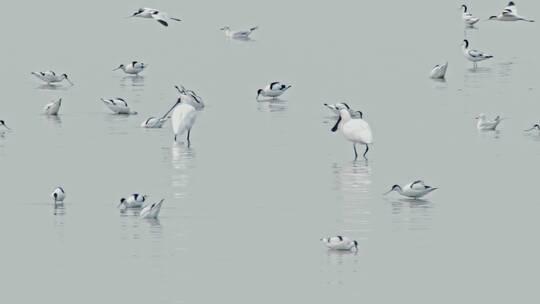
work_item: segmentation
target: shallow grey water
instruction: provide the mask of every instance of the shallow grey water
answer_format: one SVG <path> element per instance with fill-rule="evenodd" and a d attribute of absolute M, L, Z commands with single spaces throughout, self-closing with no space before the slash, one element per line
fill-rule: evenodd
<path fill-rule="evenodd" d="M 0 225 L 3 244 L 1 255 L 2 298 L 14 304 L 53 300 L 57 303 L 196 303 L 227 302 L 248 303 L 358 301 L 373 303 L 481 303 L 539 302 L 534 283 L 538 273 L 537 216 L 536 165 L 540 156 L 539 136 L 521 132 L 538 120 L 538 24 L 481 22 L 478 29 L 465 32 L 473 47 L 495 55 L 474 72 L 462 56 L 460 44 L 464 36 L 458 2 L 438 3 L 431 1 L 391 3 L 337 1 L 326 3 L 275 1 L 229 1 L 222 3 L 148 1 L 145 6 L 160 8 L 185 20 L 166 29 L 151 20 L 122 18 L 139 8 L 128 1 L 77 3 L 63 0 L 31 3 L 10 2 L 4 10 L 22 13 L 5 15 L 2 19 L 4 71 L 0 115 L 13 130 L 0 136 L 0 154 L 3 218 Z M 193 128 L 191 149 L 173 143 L 169 123 L 162 130 L 144 130 L 138 126 L 145 118 L 162 114 L 176 99 L 174 84 L 183 84 L 197 91 L 208 105 Z M 329 131 L 335 121 L 321 103 L 344 101 L 363 111 L 376 136 L 368 161 L 352 162 L 352 147 L 339 135 Z M 116 208 L 119 198 L 133 192 L 148 193 L 151 201 L 166 198 L 159 221 L 142 221 L 131 213 L 121 215 Z M 391 185 L 419 178 L 441 188 L 421 202 L 381 196 Z M 339 233 L 357 239 L 361 247 L 357 255 L 326 252 L 317 239 Z M 29 71 L 46 69 L 68 73 L 76 86 L 53 90 L 41 88 Z M 278 102 L 255 102 L 256 89 L 275 79 L 294 85 Z M 112 116 L 98 98 L 124 97 L 140 115 L 127 117 Z M 233 28 L 260 25 L 252 42 L 228 41 L 218 29 L 227 23 Z M 482 112 L 505 117 L 500 132 L 477 133 L 473 117 Z M 141 78 L 131 78 L 110 70 L 134 59 L 150 64 Z M 475 1 L 469 9 L 484 18 L 499 11 L 505 2 Z M 63 185 L 67 193 L 65 209 L 54 210 L 49 194 L 56 185 Z M 43 105 L 60 96 L 64 101 L 58 119 L 41 116 Z M 431 66 L 450 61 L 446 83 L 427 79 Z M 540 5 L 532 1 L 518 2 L 521 14 L 540 20 Z"/>

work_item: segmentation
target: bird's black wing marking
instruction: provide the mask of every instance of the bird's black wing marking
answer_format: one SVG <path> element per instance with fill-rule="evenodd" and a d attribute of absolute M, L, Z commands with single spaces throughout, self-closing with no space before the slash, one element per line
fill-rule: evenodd
<path fill-rule="evenodd" d="M 280 83 L 278 82 L 272 82 L 270 85 L 270 90 L 273 90 L 273 87 L 276 85 Z"/>
<path fill-rule="evenodd" d="M 156 19 L 161 25 L 162 23 L 162 25 L 167 27 L 168 25 L 168 23 L 163 20 L 157 19 Z"/>

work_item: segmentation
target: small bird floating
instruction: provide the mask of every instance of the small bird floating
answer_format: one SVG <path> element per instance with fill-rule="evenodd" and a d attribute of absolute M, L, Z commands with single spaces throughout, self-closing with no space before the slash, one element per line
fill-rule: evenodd
<path fill-rule="evenodd" d="M 146 200 L 147 196 L 148 195 L 133 194 L 127 198 L 121 198 L 118 207 L 123 209 L 128 208 L 141 208 Z"/>
<path fill-rule="evenodd" d="M 121 98 L 107 99 L 100 98 L 103 102 L 110 110 L 116 114 L 133 115 L 137 114 L 137 112 L 133 111 L 131 111 L 126 101 Z"/>
<path fill-rule="evenodd" d="M 167 21 L 168 19 L 176 21 L 181 21 L 181 19 L 170 17 L 168 17 L 166 13 L 155 9 L 149 8 L 140 8 L 139 10 L 133 13 L 131 17 L 150 18 L 152 18 L 161 24 L 166 27 L 168 27 L 168 23 Z"/>
<path fill-rule="evenodd" d="M 430 77 L 434 79 L 444 79 L 445 77 L 446 71 L 448 66 L 448 62 L 446 62 L 446 63 L 442 65 L 438 65 L 434 66 L 430 73 Z"/>
<path fill-rule="evenodd" d="M 224 31 L 226 36 L 230 38 L 243 40 L 247 40 L 251 38 L 249 37 L 252 33 L 254 31 L 259 28 L 257 26 L 253 27 L 248 30 L 231 30 L 229 26 L 225 26 L 220 29 L 220 30 Z"/>
<path fill-rule="evenodd" d="M 54 204 L 57 205 L 62 205 L 64 200 L 66 196 L 64 189 L 62 187 L 58 187 L 56 188 L 55 188 L 51 195 L 54 201 Z"/>
<path fill-rule="evenodd" d="M 323 238 L 321 240 L 325 246 L 331 250 L 348 251 L 355 249 L 354 250 L 354 251 L 358 251 L 358 243 L 356 240 L 352 240 L 347 237 L 341 236 L 338 235 L 333 237 Z"/>
<path fill-rule="evenodd" d="M 154 203 L 150 205 L 145 206 L 141 211 L 139 215 L 140 218 L 149 219 L 157 219 L 159 215 L 164 199 L 161 199 L 158 203 Z"/>
<path fill-rule="evenodd" d="M 57 100 L 49 103 L 44 107 L 44 111 L 46 115 L 58 115 L 58 114 L 61 104 L 62 99 L 61 98 Z"/>
<path fill-rule="evenodd" d="M 424 196 L 437 189 L 439 189 L 427 185 L 421 180 L 417 180 L 402 187 L 398 185 L 393 185 L 391 189 L 383 195 L 388 194 L 393 191 L 395 191 L 403 196 L 416 199 Z"/>
<path fill-rule="evenodd" d="M 484 113 L 480 113 L 477 117 L 474 118 L 478 120 L 477 123 L 477 129 L 483 131 L 489 131 L 496 130 L 497 127 L 502 120 L 503 119 L 499 116 L 495 117 L 494 121 L 490 121 L 486 119 L 486 115 Z"/>

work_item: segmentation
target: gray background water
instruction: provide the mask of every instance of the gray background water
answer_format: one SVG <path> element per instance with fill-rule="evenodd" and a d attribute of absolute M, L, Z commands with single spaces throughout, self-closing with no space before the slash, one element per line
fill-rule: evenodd
<path fill-rule="evenodd" d="M 3 216 L 0 222 L 2 302 L 109 303 L 276 303 L 326 303 L 330 301 L 381 303 L 537 303 L 539 205 L 536 185 L 540 137 L 521 132 L 538 121 L 538 23 L 480 23 L 479 29 L 465 32 L 473 47 L 495 55 L 475 72 L 462 56 L 460 47 L 464 32 L 457 1 L 380 2 L 376 1 L 220 1 L 62 1 L 5 2 L 2 26 L 1 118 L 14 130 L 0 137 L 0 178 Z M 183 84 L 197 91 L 208 104 L 192 131 L 192 149 L 173 144 L 169 123 L 161 130 L 144 130 L 138 126 L 145 118 L 162 114 L 176 99 L 174 84 Z M 347 101 L 356 109 L 361 109 L 373 129 L 375 141 L 367 161 L 352 162 L 352 146 L 339 134 L 328 132 L 335 120 L 321 103 Z M 119 198 L 133 192 L 148 193 L 151 201 L 166 198 L 159 222 L 142 221 L 130 213 L 122 216 L 115 207 Z M 413 202 L 380 195 L 395 183 L 403 184 L 418 178 L 440 188 L 423 202 Z M 63 90 L 43 90 L 29 72 L 47 69 L 68 73 L 76 85 Z M 360 240 L 359 255 L 328 253 L 317 240 L 338 233 Z M 151 20 L 125 18 L 142 5 L 159 8 L 185 20 L 165 28 Z M 256 89 L 275 79 L 294 85 L 280 102 L 255 102 Z M 140 115 L 127 117 L 114 116 L 98 101 L 101 97 L 124 97 Z M 473 117 L 482 112 L 505 117 L 498 133 L 478 133 Z M 259 27 L 252 42 L 228 41 L 218 29 L 227 24 L 234 28 Z M 112 69 L 135 59 L 150 65 L 137 82 Z M 473 1 L 469 9 L 483 19 L 501 10 L 506 1 Z M 67 191 L 66 207 L 55 214 L 49 194 L 56 185 L 63 185 Z M 427 77 L 432 65 L 450 61 L 446 82 L 435 82 Z M 59 97 L 64 99 L 58 120 L 40 114 L 44 104 Z M 540 20 L 540 4 L 533 1 L 519 1 L 520 14 Z"/>

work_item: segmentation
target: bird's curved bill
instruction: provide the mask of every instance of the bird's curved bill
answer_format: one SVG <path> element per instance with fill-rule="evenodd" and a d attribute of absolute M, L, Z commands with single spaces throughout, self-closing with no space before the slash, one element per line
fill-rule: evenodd
<path fill-rule="evenodd" d="M 393 190 L 394 189 L 390 190 L 382 194 L 383 195 L 387 195 L 393 191 Z"/>
<path fill-rule="evenodd" d="M 74 84 L 70 79 L 66 78 L 67 83 L 68 81 L 73 87 Z"/>
<path fill-rule="evenodd" d="M 116 68 L 111 71 L 115 71 L 121 68 L 119 67 Z"/>

